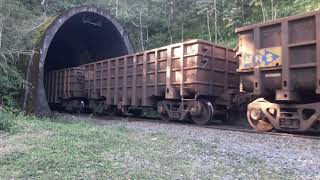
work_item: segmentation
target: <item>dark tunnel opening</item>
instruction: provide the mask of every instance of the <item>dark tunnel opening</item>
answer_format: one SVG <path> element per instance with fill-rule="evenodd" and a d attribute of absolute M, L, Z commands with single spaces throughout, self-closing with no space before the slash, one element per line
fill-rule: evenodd
<path fill-rule="evenodd" d="M 96 13 L 84 12 L 75 15 L 65 22 L 58 31 L 51 42 L 48 51 L 45 62 L 44 71 L 45 73 L 49 71 L 73 67 L 88 63 L 111 58 L 127 54 L 128 50 L 123 38 L 118 30 L 113 23 L 104 17 Z"/>
<path fill-rule="evenodd" d="M 71 9 L 54 20 L 53 24 L 49 28 L 43 38 L 40 60 L 43 64 L 42 68 L 40 63 L 40 69 L 43 73 L 43 76 L 39 76 L 39 80 L 40 82 L 38 92 L 37 109 L 36 113 L 40 116 L 49 114 L 54 108 L 47 99 L 51 97 L 48 89 L 49 87 L 52 93 L 54 87 L 52 83 L 57 83 L 44 78 L 51 71 L 79 66 L 81 65 L 111 58 L 122 56 L 133 52 L 132 46 L 128 37 L 120 23 L 106 12 L 92 7 L 83 6 Z"/>

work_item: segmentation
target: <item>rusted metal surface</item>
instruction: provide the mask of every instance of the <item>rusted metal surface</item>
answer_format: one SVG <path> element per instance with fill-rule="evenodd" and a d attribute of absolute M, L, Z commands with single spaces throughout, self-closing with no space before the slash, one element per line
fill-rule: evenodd
<path fill-rule="evenodd" d="M 200 40 L 193 40 L 176 44 L 139 53 L 101 61 L 94 63 L 83 65 L 87 74 L 93 74 L 86 79 L 86 89 L 89 95 L 89 99 L 105 99 L 107 105 L 144 106 L 149 106 L 154 105 L 150 97 L 161 97 L 167 99 L 181 99 L 181 95 L 188 96 L 200 95 L 213 96 L 219 96 L 229 89 L 238 89 L 238 81 L 236 73 L 237 62 L 234 57 L 235 53 L 231 50 L 220 46 L 215 45 L 209 42 Z M 112 101 L 108 101 L 108 97 L 112 97 Z M 112 66 L 108 69 L 108 63 Z M 111 82 L 108 86 L 106 82 Z"/>
<path fill-rule="evenodd" d="M 76 67 L 78 68 L 71 68 L 60 70 L 50 72 L 46 74 L 45 79 L 45 89 L 47 89 L 46 94 L 49 103 L 52 104 L 62 103 L 63 98 L 64 99 L 73 99 L 78 98 L 85 97 L 87 94 L 85 90 L 85 69 L 80 67 Z"/>
<path fill-rule="evenodd" d="M 320 102 L 313 103 L 307 104 L 282 104 L 272 103 L 263 99 L 258 99 L 253 102 L 249 104 L 248 109 L 249 109 L 248 114 L 248 119 L 250 124 L 254 127 L 262 131 L 268 131 L 273 129 L 273 128 L 290 131 L 306 131 L 312 128 L 316 124 L 319 119 L 320 115 Z"/>
<path fill-rule="evenodd" d="M 275 100 L 284 101 L 299 101 L 298 96 L 302 94 L 297 91 L 312 91 L 317 94 L 318 83 L 317 78 L 318 67 L 317 64 L 319 58 L 319 54 L 316 50 L 319 45 L 317 38 L 320 32 L 315 30 L 320 26 L 317 19 L 320 13 L 312 13 L 313 17 L 308 13 L 306 17 L 300 15 L 296 17 L 291 17 L 277 21 L 271 25 L 251 26 L 255 29 L 241 28 L 237 30 L 240 37 L 240 47 L 239 52 L 241 52 L 239 72 L 242 73 L 242 81 L 245 91 L 253 92 L 257 95 L 266 96 L 273 96 Z M 241 31 L 243 29 L 246 31 Z"/>
<path fill-rule="evenodd" d="M 313 12 L 311 13 L 303 14 L 280 19 L 237 29 L 236 31 L 239 35 L 239 45 L 240 63 L 238 71 L 240 74 L 240 85 L 244 91 L 252 93 L 258 97 L 262 97 L 268 100 L 263 103 L 253 103 L 255 107 L 258 106 L 263 109 L 267 104 L 272 102 L 279 105 L 283 111 L 279 110 L 274 119 L 268 116 L 267 120 L 276 128 L 283 129 L 285 128 L 274 123 L 282 118 L 280 113 L 287 113 L 285 109 L 297 109 L 296 113 L 301 114 L 297 111 L 309 111 L 310 104 L 320 102 L 319 93 L 320 81 L 320 12 Z M 301 130 L 305 130 L 306 125 L 301 123 L 294 129 Z M 319 108 L 315 107 L 312 110 L 317 118 L 315 119 L 320 119 L 317 112 Z M 308 128 L 310 128 L 317 123 L 314 120 Z M 289 117 L 283 117 L 288 122 Z M 300 122 L 302 117 L 298 116 Z M 274 104 L 269 104 L 270 106 L 274 106 Z"/>
<path fill-rule="evenodd" d="M 231 106 L 232 102 L 232 96 L 238 91 L 239 77 L 236 73 L 238 63 L 233 50 L 202 40 L 191 40 L 184 42 L 171 45 L 134 54 L 117 57 L 83 65 L 79 67 L 84 69 L 85 73 L 84 79 L 85 83 L 84 90 L 85 94 L 82 99 L 84 102 L 88 100 L 88 107 L 96 112 L 100 112 L 104 111 L 109 112 L 125 112 L 129 111 L 138 115 L 142 108 L 151 108 L 158 109 L 161 116 L 166 120 L 172 119 L 185 120 L 190 115 L 197 124 L 206 124 L 216 115 L 225 115 Z M 67 79 L 59 79 L 63 82 L 69 84 Z M 51 75 L 50 73 L 47 81 L 50 81 Z M 79 105 L 79 103 L 73 102 L 73 105 Z M 68 99 L 64 97 L 61 96 L 60 99 Z M 68 106 L 72 103 L 68 101 Z"/>

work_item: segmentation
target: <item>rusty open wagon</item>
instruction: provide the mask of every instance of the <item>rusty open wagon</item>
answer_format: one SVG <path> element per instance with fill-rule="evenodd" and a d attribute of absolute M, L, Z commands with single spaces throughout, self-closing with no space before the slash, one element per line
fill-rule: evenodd
<path fill-rule="evenodd" d="M 233 50 L 202 40 L 191 40 L 188 41 L 142 52 L 82 65 L 76 68 L 84 69 L 85 75 L 79 80 L 84 82 L 84 98 L 83 102 L 87 101 L 91 109 L 98 112 L 114 111 L 116 109 L 125 112 L 129 111 L 135 114 L 139 114 L 143 108 L 156 108 L 161 115 L 162 118 L 167 120 L 172 119 L 183 120 L 190 117 L 195 122 L 201 124 L 205 124 L 211 121 L 215 115 L 226 116 L 231 103 L 231 98 L 238 90 L 239 77 L 236 73 L 238 63 Z M 65 98 L 61 96 L 59 98 L 69 102 L 69 104 L 81 104 L 79 103 L 70 103 L 79 99 L 69 98 Z M 52 95 L 49 88 L 47 95 Z M 49 72 L 47 80 L 51 77 Z M 64 81 L 67 79 L 59 79 Z"/>
<path fill-rule="evenodd" d="M 236 31 L 239 35 L 240 40 L 239 45 L 240 63 L 238 72 L 240 73 L 240 84 L 243 91 L 250 92 L 260 98 L 248 105 L 248 119 L 250 124 L 258 130 L 267 131 L 273 128 L 289 131 L 304 131 L 313 128 L 319 124 L 320 116 L 320 20 L 320 12 L 313 12 L 305 14 L 293 16 L 250 26 L 239 28 Z"/>

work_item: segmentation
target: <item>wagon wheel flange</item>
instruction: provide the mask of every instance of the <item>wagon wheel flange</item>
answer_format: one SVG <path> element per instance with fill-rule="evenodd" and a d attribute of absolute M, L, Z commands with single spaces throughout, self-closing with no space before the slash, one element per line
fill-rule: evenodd
<path fill-rule="evenodd" d="M 266 119 L 263 114 L 261 110 L 259 109 L 248 109 L 247 114 L 247 118 L 249 123 L 254 129 L 255 130 L 259 132 L 268 132 L 272 130 L 274 128 L 272 124 L 266 120 Z"/>
<path fill-rule="evenodd" d="M 190 115 L 193 122 L 199 125 L 204 125 L 210 123 L 213 117 L 214 111 L 212 103 L 210 101 L 202 99 L 198 99 L 200 100 L 196 100 L 194 106 L 192 107 Z"/>

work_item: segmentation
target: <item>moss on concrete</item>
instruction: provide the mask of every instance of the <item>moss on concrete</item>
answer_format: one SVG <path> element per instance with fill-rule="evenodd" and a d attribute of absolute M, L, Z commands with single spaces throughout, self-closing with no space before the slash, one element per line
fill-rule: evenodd
<path fill-rule="evenodd" d="M 52 17 L 48 19 L 47 20 L 43 25 L 39 27 L 36 31 L 35 37 L 33 42 L 34 46 L 35 47 L 39 46 L 39 45 L 42 40 L 44 35 L 51 25 L 54 23 L 58 16 L 54 16 L 56 17 Z"/>

